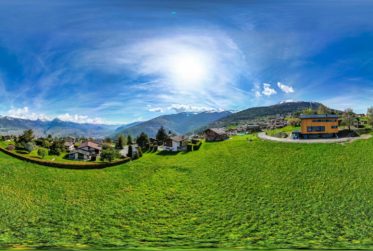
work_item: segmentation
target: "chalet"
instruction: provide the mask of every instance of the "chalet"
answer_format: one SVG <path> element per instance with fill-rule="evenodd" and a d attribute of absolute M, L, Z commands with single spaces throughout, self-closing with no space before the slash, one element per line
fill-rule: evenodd
<path fill-rule="evenodd" d="M 72 160 L 90 160 L 94 161 L 99 155 L 101 151 L 101 147 L 97 144 L 92 142 L 84 142 L 78 147 L 74 150 L 69 153 L 68 158 Z"/>
<path fill-rule="evenodd" d="M 323 115 L 302 115 L 300 116 L 301 122 L 301 128 L 300 133 L 303 138 L 324 137 L 332 137 L 336 135 L 339 131 L 339 126 L 338 128 L 339 123 L 337 115 L 325 114 Z"/>
<path fill-rule="evenodd" d="M 181 151 L 186 150 L 187 146 L 187 139 L 182 136 L 173 136 L 169 138 L 165 141 L 165 142 L 163 149 L 167 151 L 172 151 L 176 152 L 177 151 Z"/>
<path fill-rule="evenodd" d="M 65 142 L 64 145 L 64 149 L 68 152 L 70 152 L 74 150 L 75 148 L 74 143 L 72 142 Z"/>
<path fill-rule="evenodd" d="M 229 137 L 225 130 L 221 128 L 210 128 L 206 130 L 205 129 L 204 133 L 206 141 L 210 142 L 215 141 L 222 141 L 228 139 Z"/>

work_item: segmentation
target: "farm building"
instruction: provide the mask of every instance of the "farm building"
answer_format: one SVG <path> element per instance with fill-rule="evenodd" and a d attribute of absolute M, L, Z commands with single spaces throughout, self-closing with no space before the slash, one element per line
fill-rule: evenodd
<path fill-rule="evenodd" d="M 173 136 L 171 137 L 165 141 L 164 148 L 164 150 L 169 151 L 175 151 L 173 152 L 179 151 L 186 150 L 187 144 L 187 139 L 182 136 Z"/>
<path fill-rule="evenodd" d="M 206 141 L 210 142 L 217 141 L 222 141 L 228 139 L 229 137 L 227 133 L 224 129 L 220 128 L 210 128 L 206 130 L 205 129 L 204 134 Z"/>
<path fill-rule="evenodd" d="M 69 153 L 68 158 L 72 160 L 96 160 L 97 156 L 99 156 L 100 152 L 101 152 L 101 148 L 98 144 L 91 142 L 84 142 L 86 143 L 82 143 L 78 148 L 74 150 Z"/>
<path fill-rule="evenodd" d="M 324 137 L 332 137 L 336 135 L 339 131 L 339 124 L 338 115 L 323 114 L 325 115 L 300 115 L 301 123 L 301 129 L 298 133 L 301 137 L 305 138 Z"/>

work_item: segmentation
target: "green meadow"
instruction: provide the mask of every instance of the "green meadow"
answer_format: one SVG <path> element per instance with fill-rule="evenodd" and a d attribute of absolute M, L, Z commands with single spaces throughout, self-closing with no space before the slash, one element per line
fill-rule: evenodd
<path fill-rule="evenodd" d="M 122 165 L 101 170 L 69 170 L 44 167 L 20 161 L 0 153 L 0 248 L 70 248 L 74 249 L 89 248 L 228 248 L 261 248 L 278 249 L 285 248 L 344 249 L 373 248 L 373 139 L 343 144 L 290 144 L 261 141 L 252 136 L 241 136 L 224 142 L 204 143 L 199 151 L 175 154 L 146 153 L 141 159 Z"/>

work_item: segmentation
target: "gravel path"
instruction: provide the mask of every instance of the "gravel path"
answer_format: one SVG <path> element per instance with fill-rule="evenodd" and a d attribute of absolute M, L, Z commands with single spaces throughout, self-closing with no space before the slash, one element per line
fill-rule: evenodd
<path fill-rule="evenodd" d="M 359 137 L 336 138 L 328 139 L 306 139 L 308 140 L 302 139 L 282 138 L 278 138 L 266 135 L 265 132 L 262 132 L 258 134 L 259 139 L 274 141 L 288 143 L 305 143 L 309 144 L 314 143 L 332 143 L 351 142 L 357 140 L 364 139 L 368 139 L 372 137 L 372 135 L 363 135 Z"/>

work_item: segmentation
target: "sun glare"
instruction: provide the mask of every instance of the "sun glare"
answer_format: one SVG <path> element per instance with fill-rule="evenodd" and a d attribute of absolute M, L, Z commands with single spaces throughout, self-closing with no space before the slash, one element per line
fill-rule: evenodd
<path fill-rule="evenodd" d="M 195 52 L 188 53 L 184 53 L 173 55 L 171 58 L 169 65 L 170 72 L 174 83 L 173 84 L 180 88 L 196 88 L 202 86 L 206 80 L 208 76 L 208 63 L 205 56 Z"/>

